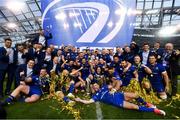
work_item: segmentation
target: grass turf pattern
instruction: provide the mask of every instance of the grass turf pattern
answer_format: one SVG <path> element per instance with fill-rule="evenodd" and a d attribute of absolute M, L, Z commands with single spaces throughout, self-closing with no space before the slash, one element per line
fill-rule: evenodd
<path fill-rule="evenodd" d="M 35 103 L 31 104 L 16 102 L 14 105 L 8 106 L 6 108 L 8 115 L 8 119 L 73 119 L 73 116 L 69 114 L 68 115 L 68 111 L 61 111 L 61 107 L 59 106 L 58 105 L 56 100 L 46 100 L 42 101 L 39 101 Z M 103 119 L 148 119 L 164 119 L 162 118 L 171 119 L 180 117 L 180 100 L 175 100 L 177 101 L 173 102 L 171 106 L 165 106 L 170 102 L 170 98 L 168 101 L 160 103 L 157 107 L 164 110 L 165 111 L 167 115 L 165 117 L 156 115 L 154 113 L 138 112 L 140 111 L 121 109 L 123 108 L 118 108 L 113 106 L 104 104 L 102 103 L 100 104 L 101 106 L 102 111 Z M 97 119 L 96 116 L 96 108 L 95 104 L 88 105 L 80 104 L 82 103 L 77 103 L 76 106 L 76 108 L 80 109 L 82 119 Z M 60 109 L 53 109 L 50 107 L 58 108 Z M 179 88 L 178 93 L 180 93 L 180 89 Z"/>

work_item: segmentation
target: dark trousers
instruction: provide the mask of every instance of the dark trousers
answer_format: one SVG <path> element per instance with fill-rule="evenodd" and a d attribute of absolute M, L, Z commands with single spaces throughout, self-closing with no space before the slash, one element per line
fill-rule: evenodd
<path fill-rule="evenodd" d="M 7 72 L 8 78 L 6 86 L 6 92 L 10 92 L 12 84 L 14 80 L 14 78 L 16 67 L 14 64 L 9 64 L 8 67 Z"/>
<path fill-rule="evenodd" d="M 12 84 L 14 80 L 15 69 L 15 65 L 13 64 L 9 64 L 7 69 L 5 70 L 0 70 L 0 95 L 3 95 L 3 85 L 6 73 L 7 73 L 8 79 L 7 78 L 6 88 L 5 92 L 8 93 L 10 92 Z"/>
<path fill-rule="evenodd" d="M 169 68 L 170 69 L 166 69 L 171 83 L 171 96 L 175 96 L 177 94 L 178 86 L 177 74 L 174 72 Z"/>
<path fill-rule="evenodd" d="M 171 86 L 172 88 L 171 95 L 174 96 L 177 94 L 178 87 L 178 83 L 177 76 L 178 75 L 172 74 L 171 81 Z"/>
<path fill-rule="evenodd" d="M 14 83 L 15 90 L 20 84 L 20 79 L 21 79 L 18 74 L 20 73 L 17 71 L 20 65 L 16 65 L 15 76 L 14 74 L 15 78 L 15 85 Z"/>
<path fill-rule="evenodd" d="M 6 73 L 6 70 L 0 70 L 0 95 L 3 95 L 3 85 Z"/>

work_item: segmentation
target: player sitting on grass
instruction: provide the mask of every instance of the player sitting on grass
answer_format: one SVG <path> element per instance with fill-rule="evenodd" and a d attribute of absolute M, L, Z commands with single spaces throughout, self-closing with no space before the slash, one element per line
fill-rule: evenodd
<path fill-rule="evenodd" d="M 41 89 L 43 85 L 42 82 L 42 80 L 48 79 L 49 77 L 47 73 L 46 68 L 45 70 L 44 68 L 40 70 L 40 75 L 38 76 L 28 77 L 24 79 L 26 80 L 22 81 L 21 81 L 20 85 L 16 88 L 6 100 L 2 103 L 0 104 L 5 105 L 12 104 L 15 99 L 22 93 L 28 96 L 29 97 L 25 98 L 24 102 L 30 103 L 38 101 L 43 93 L 42 89 Z"/>
<path fill-rule="evenodd" d="M 90 100 L 83 100 L 79 98 L 75 98 L 75 101 L 80 102 L 85 104 L 89 104 L 93 103 L 97 101 L 103 102 L 107 104 L 114 105 L 112 106 L 120 107 L 128 109 L 136 110 L 146 112 L 153 112 L 159 115 L 161 115 L 165 116 L 165 112 L 162 110 L 158 109 L 153 105 L 150 103 L 145 102 L 142 98 L 137 95 L 138 94 L 125 92 L 124 93 L 120 92 L 116 92 L 112 94 L 110 91 L 111 91 L 112 87 L 111 85 L 105 86 L 104 85 L 101 89 L 100 87 L 96 82 L 94 85 L 93 83 L 93 88 L 96 92 L 92 97 Z M 135 104 L 128 102 L 129 101 L 133 99 L 136 99 L 136 101 L 144 105 L 145 106 L 139 106 Z"/>

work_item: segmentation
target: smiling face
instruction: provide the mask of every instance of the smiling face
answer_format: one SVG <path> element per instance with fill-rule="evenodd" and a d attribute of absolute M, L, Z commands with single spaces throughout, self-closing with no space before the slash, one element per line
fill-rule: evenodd
<path fill-rule="evenodd" d="M 96 71 L 97 71 L 98 74 L 102 73 L 101 72 L 101 68 L 99 66 Z"/>
<path fill-rule="evenodd" d="M 125 52 L 129 53 L 130 52 L 131 52 L 130 48 L 131 47 L 127 46 L 124 48 Z"/>
<path fill-rule="evenodd" d="M 156 49 L 159 49 L 160 47 L 160 43 L 156 42 L 154 45 L 155 50 Z"/>
<path fill-rule="evenodd" d="M 149 51 L 149 47 L 150 48 L 148 44 L 144 44 L 146 45 L 143 45 L 143 49 L 145 52 Z"/>
<path fill-rule="evenodd" d="M 108 72 L 111 76 L 114 72 L 115 71 L 114 68 L 110 68 L 109 67 Z"/>
<path fill-rule="evenodd" d="M 5 40 L 5 47 L 10 48 L 12 44 L 12 41 L 10 40 Z"/>
<path fill-rule="evenodd" d="M 44 36 L 44 30 L 40 30 L 39 33 L 40 35 Z"/>
<path fill-rule="evenodd" d="M 134 59 L 135 64 L 139 65 L 137 64 L 139 64 L 141 60 L 140 56 L 135 56 Z"/>
<path fill-rule="evenodd" d="M 119 57 L 117 56 L 115 56 L 113 60 L 114 60 L 115 63 L 118 63 L 119 61 Z"/>
<path fill-rule="evenodd" d="M 127 61 L 123 60 L 125 61 L 121 61 L 121 66 L 124 68 L 128 67 L 127 66 Z"/>
<path fill-rule="evenodd" d="M 173 44 L 171 43 L 167 43 L 165 46 L 165 50 L 168 52 L 172 51 L 173 49 Z"/>
<path fill-rule="evenodd" d="M 47 48 L 46 51 L 48 54 L 51 54 L 51 48 Z"/>
<path fill-rule="evenodd" d="M 150 64 L 154 64 L 156 61 L 156 57 L 154 56 L 150 56 L 149 58 L 149 62 Z"/>
<path fill-rule="evenodd" d="M 28 63 L 28 67 L 32 69 L 34 66 L 35 62 L 33 60 L 29 60 Z"/>
<path fill-rule="evenodd" d="M 82 59 L 82 64 L 86 64 L 86 59 Z"/>
<path fill-rule="evenodd" d="M 23 52 L 24 48 L 22 45 L 20 45 L 17 47 L 18 51 Z"/>
<path fill-rule="evenodd" d="M 100 64 L 104 64 L 104 61 L 101 57 L 99 61 Z"/>
<path fill-rule="evenodd" d="M 44 77 L 48 74 L 47 73 L 46 69 L 41 69 L 40 73 L 40 77 Z"/>
<path fill-rule="evenodd" d="M 95 85 L 94 83 L 92 87 L 93 89 L 93 90 L 97 92 L 100 88 L 100 87 L 96 82 Z"/>
<path fill-rule="evenodd" d="M 56 64 L 58 64 L 58 57 L 54 57 L 53 59 L 53 63 Z"/>

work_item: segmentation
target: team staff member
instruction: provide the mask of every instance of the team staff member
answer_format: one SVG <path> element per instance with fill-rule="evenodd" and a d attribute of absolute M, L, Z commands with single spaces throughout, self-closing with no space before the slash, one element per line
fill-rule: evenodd
<path fill-rule="evenodd" d="M 47 49 L 45 48 L 47 48 L 47 44 L 49 39 L 52 39 L 52 35 L 53 34 L 49 33 L 49 31 L 47 31 L 48 33 L 48 35 L 45 35 L 45 31 L 43 30 L 39 30 L 39 33 L 32 42 L 34 43 L 32 44 L 42 44 L 43 48 Z"/>
<path fill-rule="evenodd" d="M 23 64 L 18 67 L 16 71 L 15 76 L 16 78 L 15 87 L 18 87 L 20 85 L 20 81 L 22 80 L 23 77 L 23 81 L 25 77 L 30 77 L 38 74 L 36 71 L 35 67 L 34 69 L 35 62 L 32 58 L 31 60 L 29 60 L 27 64 Z"/>
<path fill-rule="evenodd" d="M 164 67 L 165 67 L 171 82 L 171 86 L 172 90 L 171 95 L 174 96 L 176 95 L 178 88 L 177 89 L 178 85 L 178 79 L 177 77 L 180 73 L 180 54 L 179 50 L 174 50 L 174 47 L 172 43 L 167 43 L 165 46 L 165 50 L 162 57 L 162 62 Z"/>
<path fill-rule="evenodd" d="M 4 94 L 3 93 L 3 85 L 6 73 L 7 73 L 8 77 L 8 80 L 7 81 L 5 93 L 8 95 L 10 92 L 11 87 L 13 80 L 15 71 L 14 56 L 14 50 L 11 46 L 12 44 L 12 40 L 10 38 L 6 38 L 4 41 L 5 43 L 4 47 L 0 47 L 0 98 L 2 98 Z"/>

